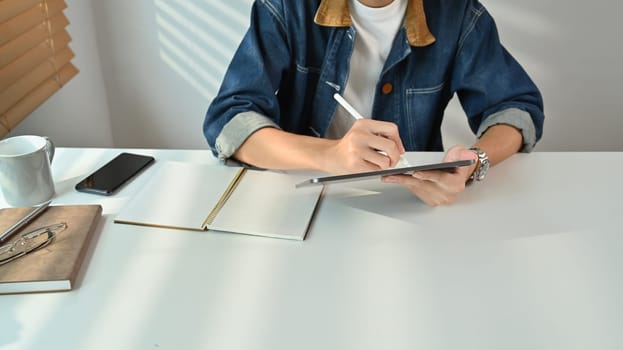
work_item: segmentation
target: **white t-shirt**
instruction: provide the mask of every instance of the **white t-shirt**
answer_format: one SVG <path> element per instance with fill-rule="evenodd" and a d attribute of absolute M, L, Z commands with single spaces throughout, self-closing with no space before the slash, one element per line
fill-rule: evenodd
<path fill-rule="evenodd" d="M 408 0 L 395 0 L 391 3 L 383 7 L 377 8 L 366 7 L 357 0 L 348 0 L 349 7 L 354 29 L 356 30 L 354 50 L 350 59 L 350 70 L 343 96 L 363 116 L 370 119 L 374 100 L 375 91 L 379 78 L 395 37 L 403 22 Z M 338 105 L 326 137 L 334 139 L 341 138 L 351 127 L 354 121 L 348 112 Z"/>

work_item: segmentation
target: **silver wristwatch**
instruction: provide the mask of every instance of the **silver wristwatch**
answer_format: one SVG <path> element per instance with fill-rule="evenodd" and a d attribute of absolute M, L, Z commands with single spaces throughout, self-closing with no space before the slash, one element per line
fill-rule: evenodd
<path fill-rule="evenodd" d="M 485 178 L 490 166 L 488 155 L 482 150 L 473 146 L 470 150 L 477 154 L 477 158 L 478 156 L 476 168 L 468 180 L 468 183 L 471 183 L 473 181 L 481 181 Z"/>

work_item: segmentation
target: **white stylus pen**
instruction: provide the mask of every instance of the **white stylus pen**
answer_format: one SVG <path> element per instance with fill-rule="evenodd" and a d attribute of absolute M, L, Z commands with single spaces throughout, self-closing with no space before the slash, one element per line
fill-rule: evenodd
<path fill-rule="evenodd" d="M 335 93 L 333 96 L 336 101 L 345 109 L 349 112 L 350 115 L 356 119 L 364 119 L 364 117 L 349 103 L 339 94 Z"/>
<path fill-rule="evenodd" d="M 339 94 L 335 93 L 333 96 L 336 101 L 354 118 L 357 120 L 358 119 L 364 119 L 364 117 L 347 101 Z M 402 156 L 401 155 L 399 163 L 396 165 L 408 166 L 410 165 L 408 161 Z M 385 152 L 381 151 L 378 152 L 381 153 L 385 155 L 387 155 Z"/>

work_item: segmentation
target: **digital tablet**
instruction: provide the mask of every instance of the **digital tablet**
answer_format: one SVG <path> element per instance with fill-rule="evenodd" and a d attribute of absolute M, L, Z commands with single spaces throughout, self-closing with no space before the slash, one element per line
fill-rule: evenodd
<path fill-rule="evenodd" d="M 322 185 L 331 183 L 355 181 L 369 179 L 375 177 L 379 177 L 387 175 L 402 174 L 410 174 L 417 171 L 438 170 L 453 172 L 457 167 L 468 166 L 474 164 L 476 160 L 459 160 L 461 161 L 446 162 L 413 166 L 388 169 L 375 171 L 338 175 L 312 178 L 300 183 L 296 184 L 297 189 L 299 187 Z"/>

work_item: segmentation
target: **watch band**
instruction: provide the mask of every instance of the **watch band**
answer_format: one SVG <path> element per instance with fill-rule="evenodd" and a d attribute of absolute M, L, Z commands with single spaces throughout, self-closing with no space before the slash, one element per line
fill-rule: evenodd
<path fill-rule="evenodd" d="M 476 154 L 478 158 L 476 167 L 474 171 L 466 183 L 470 183 L 474 181 L 483 181 L 485 178 L 489 169 L 490 165 L 489 159 L 487 154 L 481 149 L 476 147 L 472 147 L 469 149 Z"/>

